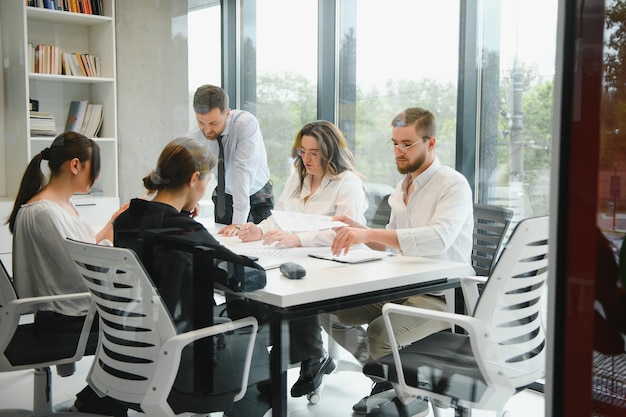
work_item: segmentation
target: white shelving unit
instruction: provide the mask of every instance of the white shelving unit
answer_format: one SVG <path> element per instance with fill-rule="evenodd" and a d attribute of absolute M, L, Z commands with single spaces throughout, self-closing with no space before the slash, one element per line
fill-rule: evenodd
<path fill-rule="evenodd" d="M 52 10 L 26 6 L 24 0 L 0 1 L 5 98 L 5 119 L 4 134 L 6 159 L 4 163 L 6 179 L 6 196 L 0 196 L 0 205 L 12 207 L 24 169 L 33 156 L 51 143 L 54 137 L 30 137 L 29 99 L 39 100 L 39 111 L 51 113 L 55 117 L 57 135 L 64 130 L 71 100 L 87 100 L 91 103 L 103 104 L 103 122 L 98 137 L 94 138 L 101 147 L 101 177 L 95 182 L 93 195 L 76 197 L 75 202 L 82 216 L 96 228 L 104 223 L 119 206 L 118 185 L 117 108 L 115 46 L 115 1 L 104 1 L 104 16 Z M 33 44 L 55 45 L 65 52 L 85 53 L 101 58 L 101 77 L 91 77 L 30 73 L 28 62 L 28 43 Z M 6 245 L 5 235 L 8 231 L 2 220 L 0 239 L 4 243 L 0 249 L 0 256 L 5 255 Z M 0 207 L 0 212 L 5 213 L 7 207 Z"/>

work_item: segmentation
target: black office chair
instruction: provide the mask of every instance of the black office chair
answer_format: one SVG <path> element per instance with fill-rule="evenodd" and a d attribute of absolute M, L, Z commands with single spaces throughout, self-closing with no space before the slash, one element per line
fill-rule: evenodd
<path fill-rule="evenodd" d="M 514 213 L 511 209 L 491 205 L 479 204 L 474 204 L 473 208 L 474 216 L 473 245 L 471 258 L 473 267 L 477 275 L 482 276 L 488 276 L 496 260 L 499 253 L 507 231 Z"/>
<path fill-rule="evenodd" d="M 253 349 L 258 327 L 256 319 L 251 317 L 179 333 L 161 297 L 136 254 L 130 249 L 101 246 L 66 240 L 64 244 L 93 297 L 99 316 L 99 345 L 88 376 L 88 384 L 100 395 L 106 395 L 152 417 L 171 417 L 185 413 L 209 413 L 230 410 L 234 402 L 242 398 L 246 392 Z M 193 348 L 194 356 L 203 355 L 197 342 L 208 341 L 201 348 L 207 348 L 206 354 L 210 355 L 212 343 L 209 339 L 218 334 L 227 334 L 229 349 L 222 351 L 219 362 L 204 369 L 188 366 L 179 374 L 182 364 L 188 363 L 188 349 Z M 194 389 L 183 392 L 174 388 L 175 381 L 180 382 L 179 376 Z M 199 379 L 203 386 L 195 385 Z"/>
<path fill-rule="evenodd" d="M 433 412 L 439 417 L 439 407 L 453 407 L 457 417 L 467 416 L 472 408 L 494 410 L 501 416 L 509 415 L 502 409 L 510 397 L 545 375 L 545 337 L 541 317 L 541 299 L 548 269 L 548 246 L 549 220 L 547 216 L 523 220 L 518 224 L 489 277 L 468 277 L 461 281 L 469 315 L 454 314 L 388 303 L 383 309 L 383 315 L 392 346 L 392 353 L 365 365 L 363 373 L 378 382 L 391 382 L 400 401 L 405 404 L 420 396 L 434 400 Z M 395 339 L 390 316 L 395 314 L 441 320 L 463 328 L 468 333 L 437 332 L 408 346 L 399 347 Z M 477 283 L 485 284 L 483 292 L 479 295 Z"/>
<path fill-rule="evenodd" d="M 33 410 L 0 409 L 0 416 L 20 417 L 35 416 L 43 417 L 48 416 L 88 416 L 97 417 L 96 415 L 85 413 L 67 413 L 60 410 L 69 408 L 70 404 L 60 404 L 55 407 L 52 403 L 52 382 L 51 371 L 52 366 L 63 367 L 62 376 L 70 376 L 73 370 L 73 364 L 82 358 L 89 340 L 91 326 L 96 310 L 91 310 L 85 320 L 81 334 L 76 345 L 69 350 L 66 341 L 62 345 L 49 341 L 43 343 L 37 338 L 32 320 L 33 314 L 43 306 L 52 302 L 89 298 L 90 293 L 84 293 L 24 298 L 17 298 L 11 279 L 4 266 L 0 260 L 0 372 L 12 372 L 22 370 L 33 370 L 34 375 L 33 388 Z"/>
<path fill-rule="evenodd" d="M 390 194 L 383 196 L 379 202 L 373 217 L 370 222 L 370 227 L 375 228 L 384 228 L 389 222 L 391 211 L 388 201 Z"/>

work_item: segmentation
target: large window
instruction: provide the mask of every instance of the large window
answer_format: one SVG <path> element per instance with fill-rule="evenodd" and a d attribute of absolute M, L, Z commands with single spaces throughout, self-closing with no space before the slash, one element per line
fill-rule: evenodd
<path fill-rule="evenodd" d="M 317 119 L 317 0 L 243 0 L 241 10 L 241 49 L 239 53 L 241 64 L 239 107 L 255 114 L 259 121 L 268 153 L 268 162 L 276 196 L 280 194 L 292 167 L 291 146 L 298 130 L 306 123 Z"/>
<path fill-rule="evenodd" d="M 188 45 L 188 74 L 190 126 L 196 126 L 195 114 L 192 108 L 192 101 L 195 90 L 200 86 L 206 84 L 221 85 L 222 67 L 221 26 L 221 9 L 219 1 L 207 1 L 191 2 L 187 15 Z"/>
<path fill-rule="evenodd" d="M 480 62 L 480 86 L 478 106 L 478 169 L 476 199 L 481 202 L 509 207 L 515 210 L 515 219 L 549 214 L 549 191 L 552 126 L 553 83 L 555 75 L 557 0 L 519 0 L 511 1 L 485 0 L 477 10 L 477 27 Z"/>
<path fill-rule="evenodd" d="M 423 107 L 433 112 L 437 121 L 436 153 L 443 164 L 454 166 L 455 161 L 459 26 L 459 1 L 417 1 L 389 0 L 383 3 L 379 2 L 343 0 L 339 15 L 339 90 L 338 123 L 346 135 L 353 140 L 358 169 L 363 173 L 369 190 L 372 209 L 381 196 L 390 193 L 400 177 L 396 169 L 393 149 L 387 145 L 391 136 L 391 119 L 407 107 Z"/>
<path fill-rule="evenodd" d="M 349 141 L 371 195 L 370 201 L 374 206 L 381 196 L 390 192 L 400 178 L 395 167 L 393 151 L 387 146 L 393 116 L 407 107 L 418 106 L 431 110 L 437 118 L 437 154 L 443 164 L 452 166 L 465 174 L 473 188 L 476 202 L 505 206 L 515 209 L 516 219 L 548 214 L 550 145 L 552 138 L 552 102 L 556 40 L 557 0 L 483 0 L 478 2 L 418 0 L 359 1 L 355 0 L 225 0 L 225 22 L 234 22 L 220 34 L 220 6 L 216 1 L 204 1 L 206 8 L 189 11 L 190 93 L 202 82 L 221 83 L 230 93 L 232 106 L 250 111 L 259 119 L 267 147 L 271 174 L 278 196 L 291 169 L 290 147 L 296 133 L 304 123 L 321 118 L 330 120 L 339 126 Z M 227 50 L 223 51 L 222 74 L 215 63 L 224 44 Z"/>

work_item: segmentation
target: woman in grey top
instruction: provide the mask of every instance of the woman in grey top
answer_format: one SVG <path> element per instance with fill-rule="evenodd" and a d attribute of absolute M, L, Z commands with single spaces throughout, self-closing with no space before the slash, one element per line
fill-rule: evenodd
<path fill-rule="evenodd" d="M 125 207 L 117 211 L 99 233 L 95 233 L 89 225 L 81 219 L 71 199 L 74 193 L 88 193 L 100 173 L 100 152 L 96 142 L 76 132 L 64 132 L 57 136 L 49 147 L 45 148 L 31 160 L 24 173 L 12 212 L 7 222 L 13 235 L 13 280 L 18 297 L 32 297 L 83 292 L 88 290 L 62 243 L 65 238 L 91 243 L 111 244 L 113 231 L 112 222 Z M 67 347 L 68 351 L 75 350 L 90 301 L 86 299 L 53 303 L 35 315 L 35 333 L 38 343 L 47 346 Z M 48 181 L 41 169 L 41 160 L 47 160 L 50 173 Z M 108 415 L 126 415 L 125 408 L 118 414 L 115 405 L 106 405 L 107 410 L 114 410 Z M 94 353 L 95 339 L 88 345 L 87 353 Z"/>

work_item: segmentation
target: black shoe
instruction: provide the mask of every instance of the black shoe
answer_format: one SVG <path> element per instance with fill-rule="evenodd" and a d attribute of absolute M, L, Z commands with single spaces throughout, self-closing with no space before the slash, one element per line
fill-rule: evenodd
<path fill-rule="evenodd" d="M 306 360 L 301 363 L 300 375 L 298 379 L 291 389 L 291 397 L 300 397 L 312 392 L 321 385 L 323 375 L 332 373 L 335 370 L 336 366 L 333 360 L 329 356 L 325 356 L 320 358 Z"/>
<path fill-rule="evenodd" d="M 257 382 L 256 387 L 260 394 L 264 396 L 270 397 L 271 395 L 272 389 L 272 385 L 271 380 L 267 379 L 268 380 L 264 380 Z"/>
<path fill-rule="evenodd" d="M 367 414 L 367 417 L 426 417 L 429 413 L 428 401 L 422 397 L 419 397 L 410 402 L 409 404 L 405 405 L 395 396 L 391 401 L 380 405 Z"/>
<path fill-rule="evenodd" d="M 367 401 L 369 397 L 386 391 L 392 390 L 393 388 L 392 384 L 386 381 L 384 382 L 374 383 L 371 390 L 370 395 L 364 397 L 355 404 L 354 404 L 352 408 L 355 413 L 362 415 L 366 415 L 368 411 L 367 406 Z M 392 395 L 395 396 L 395 390 Z"/>
<path fill-rule="evenodd" d="M 96 414 L 117 417 L 128 417 L 127 413 L 128 409 L 127 407 L 107 397 L 103 397 L 100 401 L 93 402 L 86 404 L 77 399 L 72 407 L 67 411 L 74 412 Z"/>

